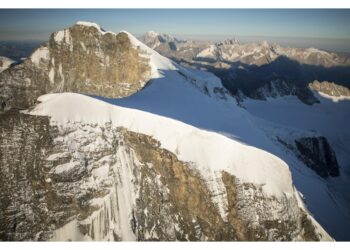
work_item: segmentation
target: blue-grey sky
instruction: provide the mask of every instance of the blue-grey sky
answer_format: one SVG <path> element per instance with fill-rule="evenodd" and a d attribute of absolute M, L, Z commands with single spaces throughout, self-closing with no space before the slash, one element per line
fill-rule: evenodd
<path fill-rule="evenodd" d="M 126 30 L 136 35 L 152 30 L 162 33 L 167 33 L 183 38 L 206 39 L 217 40 L 225 38 L 236 37 L 246 40 L 266 40 L 294 46 L 308 46 L 321 47 L 332 50 L 350 51 L 350 9 L 275 9 L 271 10 L 263 9 L 39 9 L 0 9 L 0 40 L 46 40 L 52 32 L 69 26 L 80 20 L 96 22 L 105 29 L 117 32 L 121 30 Z"/>

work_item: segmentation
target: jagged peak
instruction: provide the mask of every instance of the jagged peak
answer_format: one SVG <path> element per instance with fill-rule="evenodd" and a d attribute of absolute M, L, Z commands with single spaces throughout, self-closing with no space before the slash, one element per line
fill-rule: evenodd
<path fill-rule="evenodd" d="M 220 46 L 223 45 L 229 45 L 240 44 L 240 43 L 236 38 L 232 38 L 230 39 L 226 39 L 222 41 L 216 43 L 216 45 Z"/>

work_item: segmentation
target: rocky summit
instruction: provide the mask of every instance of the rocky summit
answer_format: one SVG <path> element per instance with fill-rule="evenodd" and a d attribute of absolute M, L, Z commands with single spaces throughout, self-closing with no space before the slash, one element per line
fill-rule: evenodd
<path fill-rule="evenodd" d="M 2 107 L 8 109 L 12 107 L 21 109 L 26 108 L 34 104 L 39 96 L 46 93 L 65 92 L 74 92 L 115 98 L 128 96 L 136 92 L 145 86 L 150 77 L 150 68 L 146 59 L 140 54 L 137 48 L 132 46 L 127 34 L 122 32 L 115 34 L 111 32 L 106 32 L 97 25 L 81 22 L 70 27 L 51 34 L 48 42 L 43 44 L 38 48 L 22 63 L 11 68 L 0 75 L 0 100 Z"/>

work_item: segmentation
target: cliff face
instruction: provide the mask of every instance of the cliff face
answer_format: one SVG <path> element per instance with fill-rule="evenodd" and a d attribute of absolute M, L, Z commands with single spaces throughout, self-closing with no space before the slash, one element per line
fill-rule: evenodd
<path fill-rule="evenodd" d="M 130 95 L 141 89 L 150 78 L 150 67 L 146 58 L 140 55 L 140 51 L 131 44 L 127 34 L 123 32 L 117 34 L 103 31 L 98 25 L 79 23 L 69 28 L 53 33 L 48 42 L 42 45 L 24 62 L 0 74 L 0 99 L 3 109 L 16 108 L 26 108 L 34 104 L 37 97 L 45 93 L 58 92 L 75 92 L 116 98 Z"/>
<path fill-rule="evenodd" d="M 307 137 L 301 138 L 295 141 L 298 150 L 301 158 L 305 163 L 309 167 L 314 170 L 317 174 L 323 177 L 334 176 L 332 177 L 339 176 L 339 167 L 337 159 L 334 151 L 331 147 L 326 138 L 322 136 L 318 137 Z"/>
<path fill-rule="evenodd" d="M 262 192 L 262 188 L 251 183 L 245 183 L 225 171 L 218 172 L 209 180 L 202 177 L 192 164 L 181 161 L 172 153 L 160 147 L 160 143 L 149 136 L 128 131 L 124 128 L 113 128 L 109 122 L 103 126 L 75 123 L 57 126 L 50 123 L 47 117 L 33 116 L 10 111 L 0 117 L 1 132 L 0 143 L 1 147 L 0 196 L 1 201 L 0 232 L 0 240 L 170 240 L 318 240 L 322 238 L 311 219 L 298 205 L 298 200 L 295 196 L 269 197 Z"/>
<path fill-rule="evenodd" d="M 252 91 L 249 96 L 254 99 L 267 100 L 267 98 L 276 98 L 286 96 L 297 96 L 299 100 L 305 104 L 310 105 L 320 102 L 312 93 L 308 88 L 296 86 L 293 82 L 289 82 L 279 78 L 275 78 L 277 79 L 272 80 L 264 85 Z"/>

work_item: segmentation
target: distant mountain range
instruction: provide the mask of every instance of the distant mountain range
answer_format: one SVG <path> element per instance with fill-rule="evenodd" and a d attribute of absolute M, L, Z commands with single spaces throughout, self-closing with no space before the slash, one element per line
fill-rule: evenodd
<path fill-rule="evenodd" d="M 237 95 L 237 91 L 241 91 L 243 94 L 252 98 L 264 99 L 268 96 L 274 96 L 279 93 L 272 94 L 266 93 L 272 83 L 278 81 L 289 87 L 279 88 L 281 95 L 291 94 L 296 96 L 305 103 L 311 104 L 317 102 L 307 85 L 315 80 L 320 81 L 334 82 L 348 88 L 350 87 L 350 55 L 345 53 L 340 53 L 330 52 L 314 48 L 290 48 L 284 47 L 264 41 L 260 43 L 240 43 L 237 39 L 226 40 L 216 43 L 192 41 L 180 41 L 168 35 L 159 35 L 154 32 L 144 34 L 140 39 L 155 50 L 185 66 L 206 70 L 213 73 L 219 77 L 225 86 L 233 95 Z M 162 39 L 155 41 L 150 37 L 162 37 Z M 170 43 L 172 43 L 176 50 L 171 49 Z M 169 40 L 165 39 L 168 37 L 172 38 Z"/>

